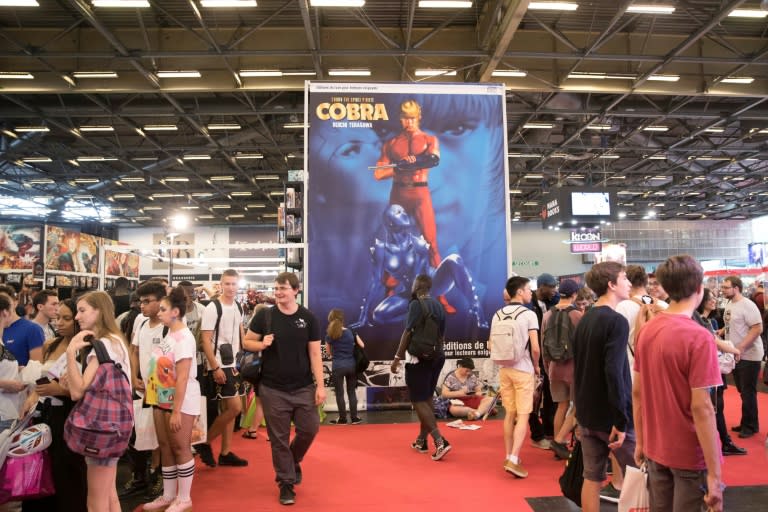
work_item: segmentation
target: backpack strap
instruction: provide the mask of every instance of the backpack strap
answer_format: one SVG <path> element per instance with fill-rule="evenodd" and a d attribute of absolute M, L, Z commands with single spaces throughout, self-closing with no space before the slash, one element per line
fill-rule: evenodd
<path fill-rule="evenodd" d="M 94 338 L 91 342 L 92 347 L 96 354 L 97 359 L 100 365 L 108 362 L 114 363 L 109 354 L 103 342 L 99 339 Z"/>
<path fill-rule="evenodd" d="M 211 301 L 214 303 L 217 313 L 217 318 L 214 329 L 213 333 L 214 343 L 213 351 L 215 356 L 218 349 L 218 336 L 220 323 L 222 316 L 223 312 L 221 303 L 218 299 Z"/>

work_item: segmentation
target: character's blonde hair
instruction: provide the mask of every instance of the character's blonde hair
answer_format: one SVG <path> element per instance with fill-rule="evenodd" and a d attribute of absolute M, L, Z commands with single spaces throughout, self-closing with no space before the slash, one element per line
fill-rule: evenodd
<path fill-rule="evenodd" d="M 419 104 L 414 100 L 405 100 L 401 105 L 400 109 L 401 113 L 401 117 L 406 117 L 421 118 L 421 108 Z"/>

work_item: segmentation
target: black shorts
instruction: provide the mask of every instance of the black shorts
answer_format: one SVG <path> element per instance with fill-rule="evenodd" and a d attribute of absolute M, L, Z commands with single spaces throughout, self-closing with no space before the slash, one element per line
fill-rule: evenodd
<path fill-rule="evenodd" d="M 213 377 L 213 372 L 208 371 L 204 377 L 206 381 L 204 393 L 207 398 L 214 400 L 218 400 L 235 397 L 239 397 L 245 395 L 245 385 L 240 376 L 239 372 L 234 368 L 222 368 L 226 377 L 226 382 L 223 384 L 216 383 Z"/>
<path fill-rule="evenodd" d="M 420 361 L 417 363 L 407 363 L 405 366 L 405 381 L 409 391 L 411 402 L 430 401 L 435 394 L 438 379 L 446 358 L 443 354 L 439 354 L 433 361 Z"/>

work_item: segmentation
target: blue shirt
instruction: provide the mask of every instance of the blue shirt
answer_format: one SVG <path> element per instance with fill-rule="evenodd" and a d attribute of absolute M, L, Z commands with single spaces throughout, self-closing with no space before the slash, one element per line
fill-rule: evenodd
<path fill-rule="evenodd" d="M 338 339 L 333 339 L 326 335 L 325 340 L 332 350 L 332 358 L 333 368 L 337 369 L 355 367 L 355 361 L 353 351 L 356 340 L 353 332 L 349 329 L 343 329 L 342 334 Z"/>
<path fill-rule="evenodd" d="M 43 329 L 37 324 L 24 318 L 20 318 L 12 324 L 4 329 L 2 338 L 5 346 L 14 356 L 20 366 L 26 366 L 29 360 L 30 351 L 43 346 L 45 338 Z"/>

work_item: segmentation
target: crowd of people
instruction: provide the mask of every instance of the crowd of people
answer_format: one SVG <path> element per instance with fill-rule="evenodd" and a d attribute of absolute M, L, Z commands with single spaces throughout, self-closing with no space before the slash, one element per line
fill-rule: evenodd
<path fill-rule="evenodd" d="M 235 270 L 225 270 L 209 303 L 196 302 L 194 285 L 186 281 L 173 288 L 162 278 L 146 280 L 127 301 L 96 290 L 61 302 L 52 290 L 37 293 L 30 319 L 18 314 L 16 289 L 0 285 L 0 324 L 3 340 L 0 356 L 0 432 L 11 428 L 31 411 L 51 428 L 55 496 L 22 502 L 22 510 L 120 510 L 120 498 L 144 492 L 148 498 L 143 510 L 190 511 L 195 467 L 192 439 L 201 411 L 207 416 L 206 441 L 193 447 L 207 466 L 247 466 L 249 462 L 232 452 L 233 425 L 239 415 L 247 438 L 256 438 L 261 418 L 265 418 L 281 505 L 293 505 L 302 476 L 301 464 L 319 430 L 318 406 L 326 401 L 320 339 L 324 339 L 332 358 L 338 415 L 330 424 L 360 424 L 355 390 L 357 379 L 355 349 L 365 342 L 345 324 L 342 310 L 332 310 L 324 327 L 297 299 L 301 283 L 294 273 L 281 273 L 274 284 L 274 307 L 256 307 L 251 318 L 236 299 L 239 276 Z M 618 501 L 626 467 L 647 464 L 652 511 L 722 510 L 722 455 L 745 455 L 731 435 L 746 439 L 758 433 L 757 383 L 763 357 L 763 313 L 738 276 L 727 276 L 717 290 L 705 285 L 701 266 L 688 255 L 666 259 L 650 276 L 642 266 L 605 262 L 594 265 L 584 276 L 585 285 L 569 279 L 560 282 L 549 274 L 539 275 L 534 291 L 528 278 L 513 275 L 501 290 L 505 305 L 491 317 L 490 355 L 498 367 L 499 397 L 503 406 L 504 470 L 520 479 L 529 476 L 519 455 L 526 440 L 561 459 L 569 458 L 573 444 L 580 443 L 584 466 L 581 505 L 584 511 L 598 511 L 600 498 Z M 435 395 L 448 401 L 448 415 L 469 420 L 487 417 L 495 403 L 475 374 L 472 358 L 459 359 L 441 382 L 437 382 L 447 362 L 441 345 L 446 323 L 445 305 L 430 295 L 431 277 L 419 274 L 414 281 L 403 334 L 391 365 L 392 374 L 405 365 L 405 381 L 419 425 L 412 449 L 427 454 L 431 438 L 433 461 L 441 460 L 454 448 L 441 433 L 434 411 Z M 131 385 L 135 408 L 151 410 L 152 429 L 137 428 L 127 454 L 132 476 L 123 487 L 116 489 L 117 458 L 77 454 L 63 438 L 68 415 L 94 383 L 100 364 L 92 345 L 98 339 Z M 717 355 L 731 354 L 734 381 L 741 397 L 741 420 L 729 430 L 722 411 L 726 372 Z M 255 391 L 238 375 L 238 352 L 261 352 L 261 379 Z M 523 342 L 525 351 L 503 351 L 502 324 L 512 327 L 504 335 Z M 40 366 L 33 384 L 23 380 L 22 368 Z M 727 299 L 721 315 L 717 307 L 719 296 Z M 611 483 L 603 485 L 611 467 Z"/>

